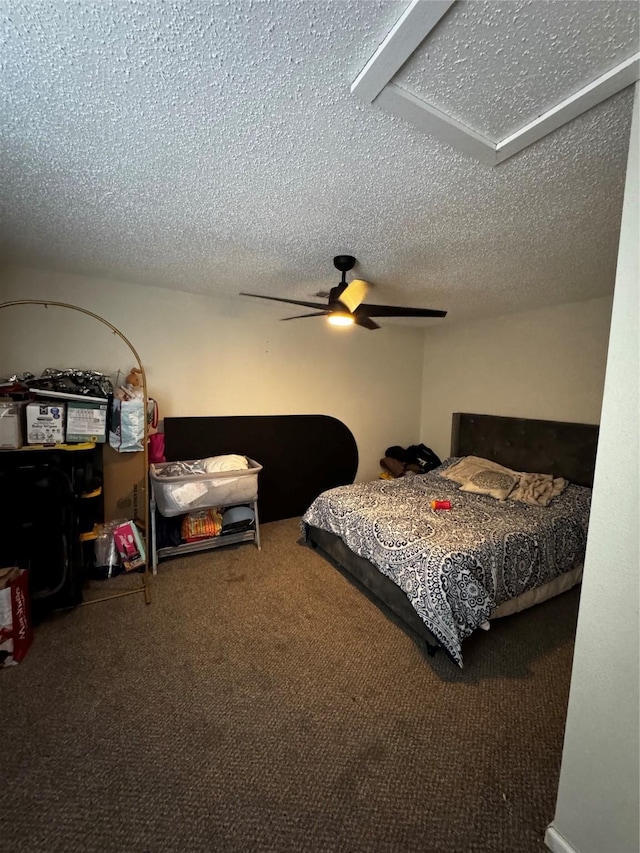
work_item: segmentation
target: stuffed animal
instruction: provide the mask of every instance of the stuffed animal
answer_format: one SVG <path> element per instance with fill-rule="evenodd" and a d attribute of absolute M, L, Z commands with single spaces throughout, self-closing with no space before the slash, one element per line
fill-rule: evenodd
<path fill-rule="evenodd" d="M 142 371 L 137 368 L 132 368 L 126 378 L 125 382 L 114 391 L 114 396 L 118 399 L 123 400 L 142 399 L 143 395 L 142 376 Z"/>
<path fill-rule="evenodd" d="M 142 387 L 142 371 L 137 368 L 132 368 L 130 372 L 127 376 L 125 381 L 127 385 L 135 387 Z"/>

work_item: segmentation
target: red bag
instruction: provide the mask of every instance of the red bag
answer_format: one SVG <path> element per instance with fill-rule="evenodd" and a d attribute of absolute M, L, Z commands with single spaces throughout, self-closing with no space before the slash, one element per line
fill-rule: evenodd
<path fill-rule="evenodd" d="M 33 634 L 29 610 L 28 574 L 27 570 L 16 568 L 0 569 L 0 668 L 18 663 L 24 658 L 33 639 Z"/>
<path fill-rule="evenodd" d="M 150 432 L 148 440 L 148 459 L 149 463 L 162 463 L 166 461 L 165 454 L 165 441 L 164 434 L 156 432 L 159 419 L 158 403 L 152 398 L 149 398 L 148 419 L 148 427 Z"/>
<path fill-rule="evenodd" d="M 164 434 L 156 433 L 149 436 L 148 455 L 149 463 L 160 463 L 166 461 L 165 454 L 165 439 Z"/>

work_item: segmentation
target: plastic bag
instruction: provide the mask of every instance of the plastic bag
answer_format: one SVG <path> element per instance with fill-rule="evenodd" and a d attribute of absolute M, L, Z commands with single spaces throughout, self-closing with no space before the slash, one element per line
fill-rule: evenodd
<path fill-rule="evenodd" d="M 124 523 L 127 519 L 118 519 L 99 526 L 96 539 L 94 543 L 95 565 L 95 576 L 100 579 L 107 579 L 120 574 L 123 570 L 120 557 L 117 549 L 113 534 L 114 529 Z"/>
<path fill-rule="evenodd" d="M 201 475 L 207 473 L 204 460 L 193 460 L 191 461 L 179 461 L 169 463 L 162 468 L 156 471 L 157 477 L 181 477 L 195 475 Z"/>
<path fill-rule="evenodd" d="M 214 537 L 220 535 L 222 527 L 222 514 L 216 509 L 213 508 L 187 514 L 183 519 L 181 527 L 181 531 L 182 539 L 188 542 L 194 542 Z"/>
<path fill-rule="evenodd" d="M 109 435 L 109 445 L 118 452 L 134 452 L 143 450 L 145 427 L 145 419 L 146 415 L 144 401 L 140 399 L 121 400 L 114 397 L 112 404 L 111 421 Z"/>
<path fill-rule="evenodd" d="M 104 374 L 91 370 L 86 370 L 75 368 L 58 369 L 54 368 L 46 368 L 39 377 L 32 377 L 24 381 L 28 386 L 33 389 L 84 396 L 107 398 L 113 393 L 113 387 L 109 378 Z"/>

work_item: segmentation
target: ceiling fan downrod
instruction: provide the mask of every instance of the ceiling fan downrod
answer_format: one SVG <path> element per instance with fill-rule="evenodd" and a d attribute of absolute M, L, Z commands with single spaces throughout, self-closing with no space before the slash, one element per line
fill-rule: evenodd
<path fill-rule="evenodd" d="M 336 269 L 342 273 L 340 284 L 330 290 L 329 301 L 331 303 L 336 302 L 347 287 L 346 276 L 346 272 L 352 269 L 355 265 L 356 261 L 355 257 L 347 255 L 339 255 L 334 257 L 333 262 Z"/>

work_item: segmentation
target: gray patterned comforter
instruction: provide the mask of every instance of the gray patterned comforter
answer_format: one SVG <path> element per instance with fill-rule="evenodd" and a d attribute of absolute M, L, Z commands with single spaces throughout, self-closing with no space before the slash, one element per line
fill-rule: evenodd
<path fill-rule="evenodd" d="M 304 533 L 308 524 L 338 535 L 353 552 L 366 559 L 401 588 L 428 629 L 438 639 L 458 665 L 462 666 L 461 643 L 503 602 L 540 585 L 575 567 L 584 559 L 591 494 L 591 490 L 572 484 L 546 508 L 459 491 L 457 484 L 439 476 L 438 472 L 457 460 L 449 459 L 442 466 L 425 475 L 409 475 L 393 481 L 379 480 L 331 489 L 316 498 L 301 520 Z M 453 505 L 450 511 L 431 510 L 431 499 L 449 499 Z"/>

